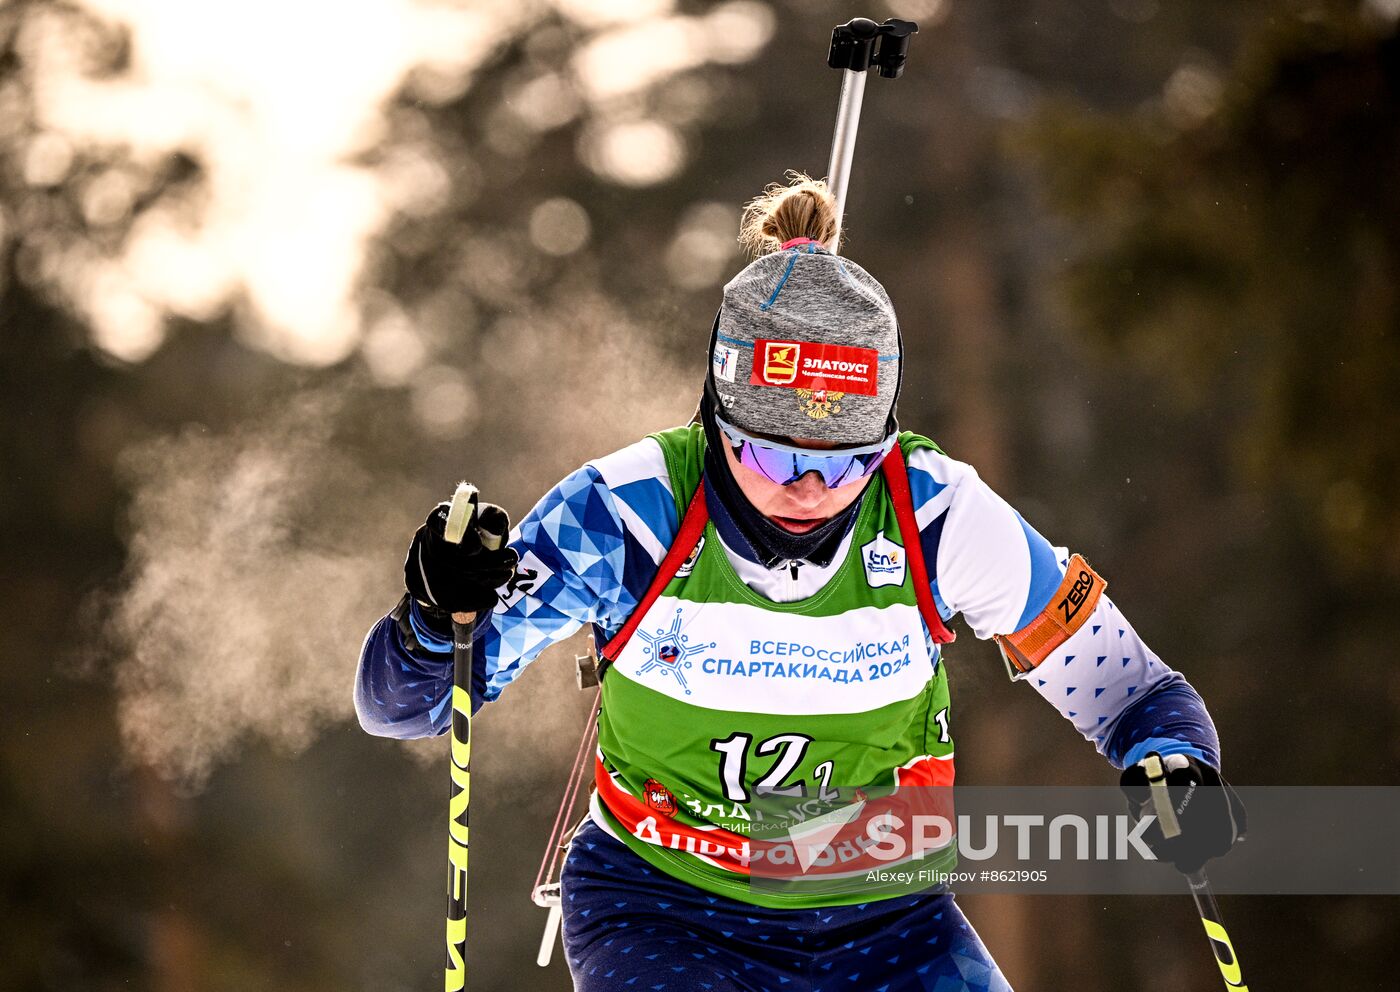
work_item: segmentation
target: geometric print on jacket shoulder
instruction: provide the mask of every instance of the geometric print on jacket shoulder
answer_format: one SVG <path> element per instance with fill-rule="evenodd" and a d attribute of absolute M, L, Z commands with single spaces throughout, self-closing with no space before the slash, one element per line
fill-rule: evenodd
<path fill-rule="evenodd" d="M 577 469 L 547 493 L 521 521 L 510 542 L 522 556 L 521 579 L 534 581 L 523 595 L 512 596 L 496 610 L 489 628 L 477 639 L 477 650 L 485 654 L 486 700 L 493 700 L 547 645 L 566 638 L 585 625 L 597 624 L 605 631 L 615 631 L 638 604 L 679 527 L 662 450 L 654 440 L 645 439 Z"/>

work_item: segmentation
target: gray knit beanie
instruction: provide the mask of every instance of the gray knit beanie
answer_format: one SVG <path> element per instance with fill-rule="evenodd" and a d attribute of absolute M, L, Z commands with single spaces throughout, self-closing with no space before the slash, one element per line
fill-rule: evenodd
<path fill-rule="evenodd" d="M 826 251 L 814 239 L 796 238 L 748 265 L 725 286 L 711 358 L 710 372 L 722 417 L 743 431 L 852 444 L 876 443 L 886 436 L 902 373 L 899 332 L 894 310 L 883 286 L 858 265 Z"/>

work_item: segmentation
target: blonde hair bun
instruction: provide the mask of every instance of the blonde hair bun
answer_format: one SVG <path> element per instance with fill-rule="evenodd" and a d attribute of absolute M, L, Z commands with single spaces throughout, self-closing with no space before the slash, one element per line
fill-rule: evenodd
<path fill-rule="evenodd" d="M 835 199 L 824 180 L 814 179 L 804 173 L 790 170 L 786 175 L 789 184 L 774 183 L 745 205 L 739 236 L 740 243 L 755 257 L 781 249 L 782 245 L 794 239 L 809 238 L 835 251 L 839 246 L 829 244 L 836 234 L 837 210 Z"/>

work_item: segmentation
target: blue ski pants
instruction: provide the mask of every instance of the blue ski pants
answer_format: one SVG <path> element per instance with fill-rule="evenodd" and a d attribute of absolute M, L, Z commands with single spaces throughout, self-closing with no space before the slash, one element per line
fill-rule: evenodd
<path fill-rule="evenodd" d="M 563 931 L 567 960 L 578 992 L 916 992 L 1010 992 L 1010 987 L 949 892 L 929 892 L 857 905 L 814 909 L 768 909 L 708 893 L 653 868 L 590 820 L 576 834 L 562 873 Z"/>

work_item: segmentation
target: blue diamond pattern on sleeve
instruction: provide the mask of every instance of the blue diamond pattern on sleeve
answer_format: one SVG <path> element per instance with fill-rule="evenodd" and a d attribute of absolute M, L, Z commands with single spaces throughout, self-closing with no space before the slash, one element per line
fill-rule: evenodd
<path fill-rule="evenodd" d="M 491 624 L 476 646 L 483 653 L 486 679 L 485 700 L 493 700 L 546 647 L 569 636 L 586 624 L 599 624 L 607 629 L 617 625 L 635 608 L 639 597 L 630 590 L 639 584 L 623 582 L 628 559 L 625 532 L 612 494 L 596 470 L 586 465 L 559 483 L 521 522 L 513 545 L 524 559 L 527 552 L 552 573 L 545 582 L 492 614 Z M 654 563 L 639 582 L 643 589 L 656 569 Z"/>
<path fill-rule="evenodd" d="M 653 487 L 634 477 L 629 484 L 629 514 L 641 520 L 648 533 L 635 536 L 624 526 L 616 498 L 596 468 L 587 464 L 561 481 L 521 520 L 510 543 L 534 574 L 529 583 L 501 589 L 503 600 L 491 614 L 478 620 L 474 637 L 473 702 L 493 701 L 544 649 L 591 623 L 605 633 L 616 628 L 633 610 L 656 572 L 657 560 L 653 553 L 658 542 L 668 546 L 675 536 L 674 507 L 669 510 L 660 495 L 669 491 L 658 481 Z M 356 691 L 356 709 L 367 732 L 406 739 L 444 732 L 450 719 L 451 651 L 411 653 L 405 648 L 396 622 L 387 617 L 373 628 L 362 649 Z"/>

